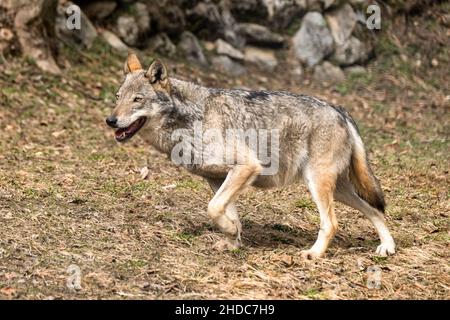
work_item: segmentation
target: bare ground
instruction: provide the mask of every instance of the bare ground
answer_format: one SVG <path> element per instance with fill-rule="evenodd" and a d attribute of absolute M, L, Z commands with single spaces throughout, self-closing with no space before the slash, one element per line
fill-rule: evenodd
<path fill-rule="evenodd" d="M 415 64 L 417 57 L 414 47 L 399 44 L 395 35 L 383 37 L 384 44 L 376 62 L 371 63 L 367 74 L 350 77 L 347 82 L 325 89 L 285 76 L 281 65 L 275 74 L 262 74 L 254 70 L 245 78 L 235 79 L 177 61 L 164 60 L 171 66 L 171 74 L 212 86 L 279 89 L 312 94 L 345 106 L 358 122 L 376 174 L 381 180 L 388 204 L 386 216 L 398 247 L 398 254 L 382 259 L 374 254 L 379 239 L 370 223 L 357 212 L 341 205 L 336 206 L 340 229 L 325 258 L 314 262 L 300 260 L 299 252 L 314 242 L 318 229 L 318 214 L 305 188 L 300 186 L 268 191 L 251 189 L 240 199 L 238 208 L 242 216 L 245 247 L 233 252 L 217 252 L 211 247 L 222 236 L 212 226 L 206 214 L 206 205 L 212 194 L 205 182 L 172 165 L 146 143 L 144 132 L 125 145 L 118 145 L 103 121 L 112 108 L 114 94 L 120 82 L 123 59 L 111 53 L 100 43 L 92 50 L 82 55 L 65 50 L 62 55 L 71 68 L 60 78 L 40 74 L 37 68 L 27 60 L 10 58 L 0 66 L 0 240 L 0 298 L 39 299 L 131 299 L 175 298 L 192 299 L 214 298 L 337 299 L 450 299 L 449 237 L 449 57 L 448 46 L 422 54 L 422 66 Z M 66 285 L 69 265 L 77 265 L 81 271 L 81 291 L 69 290 Z M 366 285 L 373 266 L 381 272 L 381 289 L 372 289 Z M 146 166 L 149 170 L 148 178 L 142 181 L 139 171 Z M 431 56 L 438 60 L 439 66 L 431 66 Z M 151 54 L 144 53 L 148 64 Z"/>

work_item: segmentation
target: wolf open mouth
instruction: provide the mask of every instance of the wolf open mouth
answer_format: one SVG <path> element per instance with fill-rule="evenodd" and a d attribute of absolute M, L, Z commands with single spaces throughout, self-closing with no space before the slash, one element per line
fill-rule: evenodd
<path fill-rule="evenodd" d="M 140 117 L 129 126 L 125 128 L 120 128 L 115 131 L 115 137 L 116 141 L 121 142 L 127 141 L 128 140 L 132 137 L 142 128 L 146 121 L 146 117 Z"/>

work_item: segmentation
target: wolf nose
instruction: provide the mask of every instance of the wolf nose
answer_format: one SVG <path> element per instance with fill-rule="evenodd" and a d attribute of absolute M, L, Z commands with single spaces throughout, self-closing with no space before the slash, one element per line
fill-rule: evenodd
<path fill-rule="evenodd" d="M 114 116 L 110 116 L 106 118 L 106 121 L 107 125 L 113 128 L 116 128 L 117 126 L 117 118 Z"/>

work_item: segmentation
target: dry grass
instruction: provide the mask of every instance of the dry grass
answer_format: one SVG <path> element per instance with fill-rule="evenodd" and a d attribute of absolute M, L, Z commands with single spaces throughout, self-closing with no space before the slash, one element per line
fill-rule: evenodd
<path fill-rule="evenodd" d="M 178 75 L 210 85 L 230 87 L 240 85 L 311 93 L 346 106 L 359 122 L 375 171 L 380 178 L 388 200 L 387 220 L 398 245 L 398 252 L 394 257 L 380 258 L 374 255 L 378 240 L 373 228 L 360 214 L 341 205 L 337 207 L 340 229 L 325 259 L 309 262 L 300 260 L 299 251 L 314 243 L 318 227 L 318 217 L 305 188 L 300 186 L 268 191 L 250 190 L 239 201 L 244 231 L 244 248 L 233 252 L 216 252 L 210 248 L 222 236 L 212 228 L 205 211 L 212 192 L 203 181 L 174 166 L 145 143 L 145 133 L 125 145 L 117 145 L 104 123 L 120 80 L 122 60 L 106 51 L 100 44 L 92 53 L 92 61 L 66 53 L 66 58 L 73 66 L 63 78 L 42 75 L 26 60 L 12 60 L 6 65 L 0 65 L 0 203 L 0 298 L 41 299 L 135 298 L 140 299 L 167 298 L 200 299 L 204 298 L 373 299 L 449 298 L 449 149 L 448 138 L 449 123 L 448 52 L 442 54 L 441 67 L 421 78 L 420 70 L 402 71 L 396 64 L 399 58 L 377 60 L 368 74 L 327 90 L 305 86 L 299 87 L 297 81 L 279 76 L 261 75 L 256 72 L 244 79 L 230 79 L 172 61 Z M 67 268 L 72 264 L 78 265 L 82 273 L 82 289 L 75 292 L 66 288 Z M 367 269 L 377 265 L 382 271 L 382 288 L 377 290 L 366 287 Z M 140 178 L 139 169 L 146 166 L 151 170 L 146 181 Z"/>

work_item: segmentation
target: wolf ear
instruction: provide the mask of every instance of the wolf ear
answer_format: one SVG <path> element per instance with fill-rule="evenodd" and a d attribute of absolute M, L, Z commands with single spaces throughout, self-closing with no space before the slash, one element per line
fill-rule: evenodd
<path fill-rule="evenodd" d="M 149 80 L 152 85 L 158 87 L 167 91 L 169 91 L 169 85 L 168 74 L 167 70 L 165 66 L 159 59 L 155 59 L 150 66 L 148 70 L 145 75 Z"/>
<path fill-rule="evenodd" d="M 129 52 L 128 56 L 126 62 L 125 60 L 124 71 L 125 75 L 131 72 L 134 72 L 139 71 L 143 69 L 141 64 L 136 54 L 132 52 Z"/>

